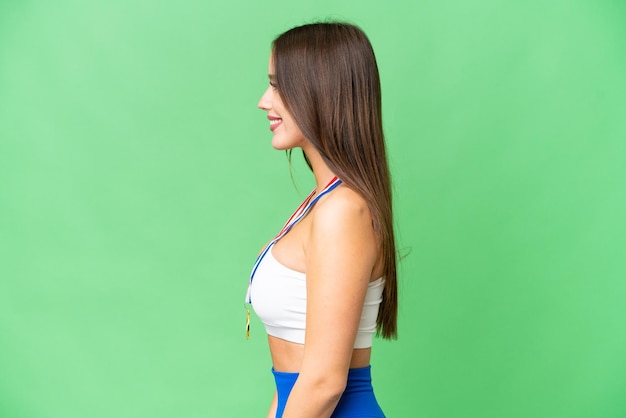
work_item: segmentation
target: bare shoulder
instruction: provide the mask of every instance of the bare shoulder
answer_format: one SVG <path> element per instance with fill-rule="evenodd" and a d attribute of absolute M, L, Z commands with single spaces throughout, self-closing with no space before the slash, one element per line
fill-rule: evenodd
<path fill-rule="evenodd" d="M 355 278 L 356 282 L 365 283 L 372 278 L 372 274 L 378 274 L 376 267 L 380 257 L 380 246 L 372 224 L 372 217 L 367 203 L 363 197 L 353 190 L 345 186 L 340 186 L 320 200 L 311 214 L 310 234 L 308 240 L 305 244 L 305 253 L 307 257 L 307 273 L 324 270 L 324 276 L 329 277 Z"/>
<path fill-rule="evenodd" d="M 377 238 L 372 225 L 372 216 L 366 201 L 360 194 L 346 186 L 340 186 L 320 200 L 312 214 L 311 231 L 309 244 L 320 247 L 320 251 L 326 252 L 331 251 L 339 252 L 345 255 L 345 251 L 359 252 L 368 258 L 376 259 L 379 247 Z"/>
<path fill-rule="evenodd" d="M 312 214 L 314 224 L 316 228 L 328 229 L 337 229 L 341 230 L 347 227 L 362 227 L 364 231 L 371 230 L 372 220 L 371 214 L 366 201 L 360 194 L 346 186 L 340 186 L 331 193 L 325 196 L 318 204 Z"/>

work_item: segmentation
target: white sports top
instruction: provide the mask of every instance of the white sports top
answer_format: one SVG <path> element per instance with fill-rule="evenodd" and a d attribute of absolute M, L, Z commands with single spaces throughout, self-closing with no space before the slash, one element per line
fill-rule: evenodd
<path fill-rule="evenodd" d="M 303 344 L 305 339 L 306 305 L 307 300 L 306 287 L 306 274 L 288 268 L 280 263 L 274 258 L 270 247 L 256 270 L 250 290 L 255 312 L 264 324 L 268 334 L 294 343 Z M 372 346 L 372 341 L 376 328 L 376 322 L 385 282 L 383 277 L 369 283 L 355 341 L 354 348 L 368 348 Z"/>

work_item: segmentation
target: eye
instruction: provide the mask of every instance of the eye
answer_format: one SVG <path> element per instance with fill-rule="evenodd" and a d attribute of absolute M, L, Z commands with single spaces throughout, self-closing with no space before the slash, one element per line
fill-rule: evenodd
<path fill-rule="evenodd" d="M 275 89 L 277 88 L 277 84 L 275 82 L 269 81 L 269 85 L 273 88 Z"/>

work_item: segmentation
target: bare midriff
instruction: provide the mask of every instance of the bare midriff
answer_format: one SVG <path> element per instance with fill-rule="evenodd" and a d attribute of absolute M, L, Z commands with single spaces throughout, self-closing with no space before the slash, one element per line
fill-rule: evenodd
<path fill-rule="evenodd" d="M 269 346 L 271 354 L 273 366 L 276 371 L 283 372 L 299 372 L 303 360 L 304 352 L 304 345 L 290 342 L 273 336 L 268 336 Z M 371 348 L 361 348 L 359 349 L 353 349 L 352 355 L 349 368 L 359 368 L 366 367 L 370 364 Z"/>

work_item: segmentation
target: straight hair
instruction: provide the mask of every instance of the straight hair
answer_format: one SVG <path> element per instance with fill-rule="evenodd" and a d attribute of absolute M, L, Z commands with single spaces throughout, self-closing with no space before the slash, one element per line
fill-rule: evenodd
<path fill-rule="evenodd" d="M 393 225 L 391 184 L 382 125 L 381 89 L 378 69 L 373 49 L 366 35 L 359 27 L 347 23 L 334 22 L 309 24 L 293 28 L 280 35 L 273 41 L 272 50 L 277 88 L 285 107 L 291 114 L 304 136 L 315 148 L 329 167 L 344 183 L 362 196 L 367 203 L 372 215 L 374 229 L 380 240 L 384 264 L 385 287 L 377 319 L 377 335 L 387 339 L 397 338 L 397 292 L 396 251 Z"/>

